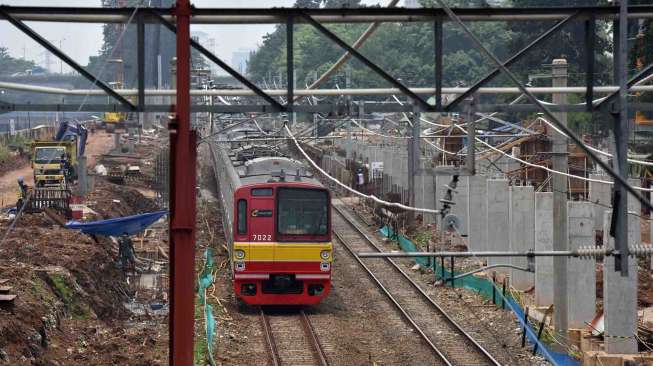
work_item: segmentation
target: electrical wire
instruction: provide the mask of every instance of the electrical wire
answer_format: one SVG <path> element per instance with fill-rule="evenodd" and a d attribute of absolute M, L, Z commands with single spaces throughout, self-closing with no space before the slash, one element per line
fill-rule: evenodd
<path fill-rule="evenodd" d="M 337 179 L 331 176 L 314 162 L 303 149 L 286 124 L 285 127 L 286 131 L 299 151 L 310 164 L 324 176 L 333 182 L 344 188 L 348 191 L 358 196 L 369 199 L 384 206 L 391 207 L 396 207 L 404 210 L 434 214 L 438 214 L 439 210 L 428 209 L 424 208 L 418 208 L 404 205 L 399 203 L 395 203 L 382 200 L 373 195 L 368 195 L 361 193 L 341 182 Z"/>

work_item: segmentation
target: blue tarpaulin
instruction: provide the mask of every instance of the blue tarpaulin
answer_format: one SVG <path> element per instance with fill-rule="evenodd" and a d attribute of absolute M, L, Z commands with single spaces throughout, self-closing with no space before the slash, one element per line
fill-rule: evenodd
<path fill-rule="evenodd" d="M 142 231 L 168 213 L 167 211 L 160 211 L 136 215 L 89 222 L 70 221 L 66 223 L 65 228 L 79 230 L 87 234 L 107 236 L 119 236 L 126 232 L 127 234 L 132 235 Z"/>

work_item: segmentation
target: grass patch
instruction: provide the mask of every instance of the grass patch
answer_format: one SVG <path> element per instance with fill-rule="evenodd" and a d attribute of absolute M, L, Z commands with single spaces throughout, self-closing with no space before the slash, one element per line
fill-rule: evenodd
<path fill-rule="evenodd" d="M 92 311 L 86 303 L 82 302 L 79 296 L 78 297 L 73 288 L 69 283 L 65 275 L 58 273 L 49 273 L 48 278 L 52 288 L 56 294 L 63 303 L 66 310 L 71 316 L 74 319 L 78 320 L 89 319 L 92 315 Z"/>

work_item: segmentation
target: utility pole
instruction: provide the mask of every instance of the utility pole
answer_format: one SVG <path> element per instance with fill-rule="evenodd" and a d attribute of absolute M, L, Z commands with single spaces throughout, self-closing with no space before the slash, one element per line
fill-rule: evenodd
<path fill-rule="evenodd" d="M 567 234 L 567 216 L 568 182 L 567 177 L 559 174 L 553 174 L 552 179 L 553 201 L 553 249 L 562 251 L 569 250 Z M 553 257 L 554 273 L 554 323 L 556 330 L 564 339 L 567 335 L 568 323 L 568 300 L 567 257 Z M 567 137 L 553 129 L 549 129 L 549 136 L 552 142 L 552 169 L 556 171 L 567 172 L 568 168 L 568 156 Z M 566 87 L 568 67 L 566 59 L 554 59 L 552 63 L 552 87 Z M 560 93 L 553 93 L 553 104 L 567 104 L 567 95 Z M 555 115 L 562 124 L 567 124 L 567 112 L 559 112 Z"/>
<path fill-rule="evenodd" d="M 412 115 L 412 137 L 407 145 L 408 149 L 408 179 L 409 201 L 409 206 L 416 207 L 416 176 L 420 166 L 420 159 L 421 155 L 420 146 L 420 114 L 416 106 Z M 415 223 L 415 211 L 408 211 L 408 219 L 409 227 L 414 227 Z"/>
<path fill-rule="evenodd" d="M 347 134 L 346 157 L 348 159 L 352 159 L 352 151 L 351 120 L 352 116 L 353 118 L 353 113 L 351 107 L 351 96 L 347 96 L 347 102 L 349 110 L 349 114 L 346 127 L 347 127 Z M 345 86 L 348 90 L 351 85 L 351 70 L 348 65 L 345 69 Z"/>

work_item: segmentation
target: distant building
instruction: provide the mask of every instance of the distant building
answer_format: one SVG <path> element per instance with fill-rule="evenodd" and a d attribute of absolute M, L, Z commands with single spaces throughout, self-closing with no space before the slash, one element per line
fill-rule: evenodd
<path fill-rule="evenodd" d="M 242 74 L 245 74 L 247 71 L 247 63 L 249 59 L 250 55 L 250 50 L 240 48 L 238 51 L 233 52 L 232 55 L 231 66 L 237 71 Z"/>
<path fill-rule="evenodd" d="M 418 1 L 419 0 L 404 0 L 404 7 L 409 8 L 417 8 L 421 7 Z"/>

